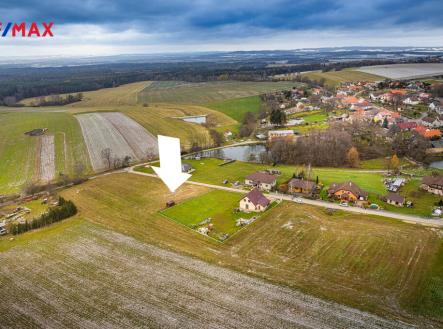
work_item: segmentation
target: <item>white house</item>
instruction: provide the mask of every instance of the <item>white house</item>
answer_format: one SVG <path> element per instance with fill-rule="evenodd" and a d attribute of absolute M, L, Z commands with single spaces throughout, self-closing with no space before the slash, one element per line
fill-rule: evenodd
<path fill-rule="evenodd" d="M 240 210 L 247 212 L 261 212 L 266 210 L 270 203 L 270 200 L 265 197 L 258 189 L 253 189 L 253 190 L 249 192 L 246 196 L 241 199 L 240 202 L 239 206 Z"/>

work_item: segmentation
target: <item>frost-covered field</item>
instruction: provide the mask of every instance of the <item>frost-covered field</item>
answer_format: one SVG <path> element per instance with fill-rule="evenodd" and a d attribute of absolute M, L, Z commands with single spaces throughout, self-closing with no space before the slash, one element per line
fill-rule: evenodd
<path fill-rule="evenodd" d="M 123 114 L 118 112 L 102 113 L 101 115 L 105 118 L 119 131 L 126 140 L 134 152 L 138 159 L 142 159 L 146 158 L 147 154 L 151 152 L 158 155 L 158 146 L 156 138 L 150 133 L 142 126 L 135 121 Z"/>
<path fill-rule="evenodd" d="M 422 64 L 403 64 L 381 65 L 373 66 L 361 67 L 355 70 L 363 72 L 382 76 L 393 79 L 419 78 L 424 77 L 428 77 L 438 75 L 443 75 L 443 63 L 424 63 Z"/>
<path fill-rule="evenodd" d="M 112 159 L 118 158 L 122 159 L 127 156 L 131 157 L 132 161 L 146 158 L 149 153 L 157 154 L 157 146 L 155 137 L 134 121 L 121 113 L 89 113 L 76 116 L 81 127 L 93 168 L 96 172 L 108 168 L 107 162 L 102 156 L 102 150 L 110 148 Z"/>
<path fill-rule="evenodd" d="M 13 328 L 263 328 L 413 328 L 403 323 L 385 320 L 377 316 L 348 307 L 309 296 L 287 288 L 275 285 L 185 256 L 142 243 L 128 237 L 87 224 L 83 224 L 64 231 L 64 235 L 49 236 L 30 245 L 15 248 L 0 254 L 0 310 L 1 318 L 0 327 Z"/>
<path fill-rule="evenodd" d="M 55 150 L 54 135 L 45 135 L 40 138 L 39 152 L 38 156 L 39 156 L 38 180 L 42 182 L 47 183 L 54 179 L 55 175 Z"/>

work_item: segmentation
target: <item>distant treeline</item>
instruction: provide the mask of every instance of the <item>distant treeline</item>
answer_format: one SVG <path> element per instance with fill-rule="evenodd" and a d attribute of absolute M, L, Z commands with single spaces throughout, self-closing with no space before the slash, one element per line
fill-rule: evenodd
<path fill-rule="evenodd" d="M 397 63 L 393 60 L 367 60 L 337 63 L 326 60 L 314 60 L 302 61 L 295 66 L 268 67 L 267 63 L 261 61 L 257 62 L 251 61 L 228 63 L 204 62 L 150 63 L 128 63 L 57 67 L 37 68 L 14 68 L 8 67 L 0 68 L 0 105 L 7 105 L 12 106 L 22 99 L 26 98 L 60 94 L 67 94 L 113 87 L 134 82 L 148 80 L 168 80 L 196 82 L 228 80 L 247 81 L 269 81 L 271 76 L 306 71 L 328 69 L 341 69 L 347 67 Z M 428 58 L 415 58 L 410 60 L 415 62 L 436 61 L 432 56 Z"/>
<path fill-rule="evenodd" d="M 61 106 L 81 101 L 83 97 L 83 93 L 78 93 L 76 94 L 71 94 L 64 96 L 56 95 L 46 96 L 42 96 L 38 98 L 29 105 L 34 106 Z"/>
<path fill-rule="evenodd" d="M 57 206 L 49 208 L 48 212 L 45 213 L 39 217 L 34 219 L 31 221 L 23 223 L 14 223 L 9 227 L 10 232 L 14 235 L 20 234 L 34 229 L 40 228 L 73 216 L 77 213 L 77 209 L 75 205 L 72 201 L 68 201 L 61 197 L 60 196 Z"/>

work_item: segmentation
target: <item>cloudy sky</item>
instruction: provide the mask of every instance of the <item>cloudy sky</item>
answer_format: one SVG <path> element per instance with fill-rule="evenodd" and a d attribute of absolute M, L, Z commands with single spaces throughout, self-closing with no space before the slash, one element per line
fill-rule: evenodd
<path fill-rule="evenodd" d="M 116 1 L 96 0 L 77 1 L 67 0 L 17 0 L 4 2 L 0 6 L 0 20 L 4 26 L 6 22 L 54 22 L 54 37 L 42 39 L 5 37 L 0 39 L 0 56 L 51 55 L 75 56 L 220 50 L 249 50 L 352 46 L 443 46 L 443 0 L 250 0 L 120 0 Z"/>

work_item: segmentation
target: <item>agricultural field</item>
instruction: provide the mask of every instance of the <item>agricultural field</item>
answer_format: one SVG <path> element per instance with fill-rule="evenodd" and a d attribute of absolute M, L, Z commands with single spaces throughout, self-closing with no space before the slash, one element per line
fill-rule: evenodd
<path fill-rule="evenodd" d="M 138 97 L 139 103 L 165 103 L 188 104 L 205 104 L 222 101 L 228 99 L 241 98 L 258 95 L 262 93 L 287 89 L 292 87 L 298 83 L 294 82 L 239 82 L 229 81 L 227 82 L 214 82 L 196 83 L 174 84 L 171 86 L 166 86 L 161 82 L 161 87 L 156 85 L 160 82 L 155 82 L 139 92 Z"/>
<path fill-rule="evenodd" d="M 206 105 L 207 107 L 223 113 L 227 115 L 232 118 L 238 122 L 242 122 L 244 117 L 247 112 L 251 112 L 255 114 L 259 113 L 261 106 L 261 101 L 259 96 L 250 96 L 252 97 L 239 98 L 222 101 L 220 102 L 210 103 Z"/>
<path fill-rule="evenodd" d="M 154 178 L 136 176 L 131 174 L 117 174 L 102 177 L 64 191 L 63 196 L 74 201 L 80 210 L 79 216 L 109 229 L 135 238 L 142 241 L 190 255 L 292 288 L 389 317 L 426 326 L 429 322 L 415 313 L 443 320 L 443 300 L 438 292 L 442 289 L 443 274 L 440 270 L 442 261 L 439 257 L 443 244 L 438 230 L 403 223 L 398 221 L 343 212 L 328 213 L 324 209 L 291 203 L 284 203 L 272 209 L 261 218 L 222 244 L 207 238 L 159 214 L 165 207 L 166 201 L 174 199 L 178 204 L 207 193 L 208 188 L 187 184 L 183 185 L 175 195 L 169 192 L 160 181 Z M 5 248 L 0 242 L 0 250 Z M 7 245 L 10 241 L 1 241 Z"/>
<path fill-rule="evenodd" d="M 82 163 L 86 169 L 86 173 L 91 170 L 89 160 L 79 124 L 73 116 L 66 112 L 8 111 L 0 111 L 0 118 L 0 172 L 0 194 L 18 193 L 27 182 L 43 180 L 50 180 L 60 172 L 70 175 L 74 174 L 74 167 L 76 163 Z M 28 136 L 23 133 L 38 128 L 48 128 L 45 137 L 39 136 Z"/>
<path fill-rule="evenodd" d="M 327 72 L 315 71 L 301 74 L 306 77 L 317 82 L 324 78 L 326 86 L 333 87 L 337 86 L 341 83 L 347 82 L 362 81 L 373 81 L 384 80 L 386 77 L 378 75 L 375 71 L 373 74 L 370 72 L 362 72 L 352 69 L 347 69 L 339 71 L 333 71 Z"/>
<path fill-rule="evenodd" d="M 202 145 L 211 144 L 211 140 L 208 129 L 198 124 L 185 122 L 175 118 L 185 116 L 206 114 L 208 122 L 215 126 L 221 128 L 236 124 L 236 121 L 224 114 L 201 106 L 180 105 L 168 104 L 154 104 L 147 107 L 142 107 L 126 108 L 123 112 L 140 124 L 153 134 L 157 135 L 161 134 L 179 138 L 181 139 L 182 148 L 189 148 L 194 141 L 198 141 Z"/>
<path fill-rule="evenodd" d="M 351 326 L 355 328 L 412 328 L 405 324 L 383 319 L 377 316 L 309 296 L 285 287 L 276 285 L 147 244 L 127 236 L 110 231 L 80 219 L 76 219 L 53 225 L 44 236 L 31 233 L 27 241 L 21 240 L 15 248 L 0 254 L 0 281 L 2 285 L 2 302 L 0 306 L 3 326 L 12 328 L 37 327 L 77 328 L 92 327 L 143 327 L 147 326 L 167 328 L 184 327 L 277 328 L 305 327 L 340 328 Z"/>
<path fill-rule="evenodd" d="M 107 163 L 107 159 L 103 159 L 102 151 L 110 148 L 112 159 L 122 159 L 127 156 L 131 156 L 131 161 L 137 161 L 147 158 L 150 153 L 154 155 L 158 153 L 156 138 L 140 125 L 123 114 L 118 112 L 96 113 L 81 114 L 76 116 L 80 124 L 87 147 L 93 169 L 96 171 L 107 169 L 113 164 Z"/>
<path fill-rule="evenodd" d="M 259 217 L 261 213 L 254 213 L 234 212 L 234 209 L 239 208 L 239 202 L 243 195 L 225 191 L 215 190 L 208 193 L 176 205 L 161 212 L 161 214 L 186 226 L 192 229 L 198 229 L 206 219 L 211 218 L 210 224 L 212 224 L 213 228 L 208 235 L 218 240 L 222 241 L 237 232 L 242 227 L 236 226 L 236 220 L 240 218 L 248 219 L 255 216 Z"/>
<path fill-rule="evenodd" d="M 38 164 L 37 167 L 37 180 L 44 183 L 48 183 L 52 181 L 55 177 L 55 150 L 54 135 L 45 135 L 40 137 L 38 143 L 37 147 L 38 151 L 37 160 Z"/>
<path fill-rule="evenodd" d="M 401 64 L 381 65 L 362 67 L 355 69 L 361 72 L 383 76 L 387 78 L 394 79 L 403 79 L 422 78 L 435 76 L 439 75 L 443 75 L 443 64 L 439 63 L 416 63 L 412 64 Z"/>
<path fill-rule="evenodd" d="M 149 81 L 138 82 L 127 84 L 112 88 L 106 88 L 94 91 L 82 92 L 83 96 L 83 101 L 78 102 L 67 105 L 64 107 L 85 108 L 104 107 L 113 106 L 111 107 L 120 106 L 136 105 L 138 102 L 138 93 L 151 84 L 150 80 Z M 26 106 L 30 106 L 38 101 L 38 97 L 33 98 L 29 98 L 21 101 L 20 103 Z"/>

